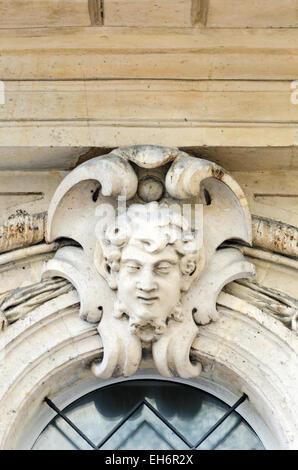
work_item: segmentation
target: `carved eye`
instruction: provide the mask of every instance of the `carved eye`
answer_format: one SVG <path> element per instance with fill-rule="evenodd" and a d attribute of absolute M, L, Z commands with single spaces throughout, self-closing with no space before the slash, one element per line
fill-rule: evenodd
<path fill-rule="evenodd" d="M 140 265 L 137 264 L 132 262 L 128 262 L 130 263 L 126 263 L 126 267 L 128 272 L 135 273 L 139 271 L 140 269 Z"/>
<path fill-rule="evenodd" d="M 155 272 L 157 272 L 159 274 L 168 274 L 170 271 L 172 267 L 173 266 L 169 263 L 167 262 L 163 262 L 159 264 L 155 267 Z"/>

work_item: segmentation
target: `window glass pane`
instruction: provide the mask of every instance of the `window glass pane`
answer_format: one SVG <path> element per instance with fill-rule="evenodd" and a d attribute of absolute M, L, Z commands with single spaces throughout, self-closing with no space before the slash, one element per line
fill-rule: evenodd
<path fill-rule="evenodd" d="M 126 449 L 170 450 L 168 449 L 184 450 L 189 448 L 186 443 L 169 428 L 166 421 L 176 428 L 179 432 L 192 447 L 223 415 L 230 408 L 224 402 L 205 392 L 189 385 L 159 380 L 134 380 L 120 383 L 101 388 L 81 398 L 67 407 L 64 411 L 68 418 L 97 445 L 139 404 L 146 400 L 162 416 L 158 416 L 143 403 L 105 443 L 101 448 L 107 450 Z M 200 445 L 200 449 L 263 449 L 263 445 L 254 432 L 235 410 L 206 441 Z M 33 448 L 38 449 L 90 449 L 89 444 L 82 439 L 61 417 L 56 416 L 40 435 Z"/>

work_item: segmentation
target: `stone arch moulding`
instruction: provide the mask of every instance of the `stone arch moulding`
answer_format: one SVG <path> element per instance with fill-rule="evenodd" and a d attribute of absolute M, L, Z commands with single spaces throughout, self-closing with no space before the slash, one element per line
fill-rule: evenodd
<path fill-rule="evenodd" d="M 76 292 L 72 291 L 48 302 L 28 314 L 24 320 L 14 323 L 0 338 L 2 359 L 1 363 L 0 406 L 1 413 L 0 436 L 0 449 L 29 448 L 50 419 L 44 397 L 49 395 L 59 407 L 65 406 L 77 398 L 108 381 L 94 376 L 90 366 L 99 353 L 103 353 L 102 343 L 95 327 L 79 319 L 79 300 Z M 244 408 L 244 415 L 268 448 L 297 449 L 297 415 L 298 406 L 297 392 L 297 341 L 295 335 L 278 321 L 265 314 L 260 310 L 228 294 L 220 294 L 218 301 L 220 317 L 218 321 L 200 328 L 200 334 L 191 348 L 191 359 L 200 361 L 204 369 L 199 378 L 187 379 L 187 383 L 204 383 L 206 379 L 214 389 L 214 394 L 230 403 L 235 399 L 215 392 L 221 387 L 229 392 L 232 397 L 245 393 L 249 396 L 248 408 Z M 150 360 L 142 362 L 139 371 L 134 377 L 150 375 L 155 365 Z M 155 371 L 155 377 L 163 378 Z"/>
<path fill-rule="evenodd" d="M 179 380 L 207 380 L 237 396 L 244 392 L 250 397 L 248 406 L 255 410 L 255 429 L 268 448 L 298 449 L 296 416 L 298 410 L 297 387 L 297 336 L 276 320 L 245 301 L 220 291 L 225 284 L 235 279 L 254 276 L 254 268 L 237 248 L 224 245 L 230 239 L 247 245 L 251 244 L 251 220 L 246 200 L 237 182 L 222 168 L 208 161 L 192 157 L 176 149 L 145 146 L 118 149 L 107 155 L 90 160 L 69 173 L 57 189 L 49 208 L 46 235 L 48 244 L 62 237 L 74 240 L 73 246 L 62 246 L 43 269 L 43 277 L 64 277 L 72 283 L 75 289 L 41 305 L 13 324 L 0 337 L 0 449 L 12 449 L 24 446 L 24 434 L 35 438 L 41 430 L 39 416 L 45 412 L 44 396 L 49 396 L 63 406 L 77 398 L 75 390 L 86 390 L 91 383 L 93 387 L 105 380 L 120 380 L 154 369 L 158 375 Z M 141 247 L 145 265 L 130 259 L 124 274 L 119 269 L 123 251 L 129 246 L 128 239 L 133 240 L 134 252 Z M 200 207 L 196 226 L 176 216 L 183 204 Z M 176 286 L 175 303 L 169 305 L 162 293 L 170 288 L 168 283 L 160 284 L 154 278 L 166 278 L 171 275 L 170 287 Z M 126 286 L 132 276 L 138 279 L 137 296 L 142 292 L 140 303 L 126 296 Z M 142 348 L 152 351 L 151 360 L 142 360 Z M 168 223 L 164 223 L 166 203 L 174 203 L 176 208 L 166 213 Z M 151 229 L 146 218 L 151 210 L 156 217 Z M 161 299 L 157 310 L 164 312 L 162 318 L 156 318 L 154 304 Z M 120 213 L 116 223 L 112 218 L 120 199 Z M 166 260 L 156 256 L 169 247 Z M 169 219 L 174 229 L 172 233 L 167 230 Z M 128 208 L 127 213 L 122 211 L 124 201 Z M 139 276 L 143 269 L 147 276 Z"/>

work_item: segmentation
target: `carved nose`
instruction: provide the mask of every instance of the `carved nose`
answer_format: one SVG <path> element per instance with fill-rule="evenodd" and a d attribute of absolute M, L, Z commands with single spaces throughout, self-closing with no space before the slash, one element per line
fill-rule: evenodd
<path fill-rule="evenodd" d="M 137 284 L 137 288 L 145 292 L 149 292 L 154 290 L 157 289 L 157 284 L 154 279 L 151 272 L 145 271 L 142 276 L 139 280 Z"/>

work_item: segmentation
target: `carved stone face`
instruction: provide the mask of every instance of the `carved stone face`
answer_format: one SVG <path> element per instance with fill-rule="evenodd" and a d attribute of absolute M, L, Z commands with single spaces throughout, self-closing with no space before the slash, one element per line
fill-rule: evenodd
<path fill-rule="evenodd" d="M 186 292 L 204 265 L 204 255 L 195 232 L 189 229 L 186 220 L 182 219 L 178 213 L 165 206 L 160 206 L 156 201 L 145 205 L 135 204 L 130 206 L 127 211 L 118 217 L 116 224 L 110 224 L 98 238 L 98 248 L 95 252 L 95 265 L 105 278 L 112 289 L 117 291 L 113 315 L 122 320 L 126 318 L 129 322 L 130 331 L 145 342 L 157 341 L 162 334 L 166 332 L 170 318 L 178 322 L 183 321 L 181 298 L 182 292 Z"/>
<path fill-rule="evenodd" d="M 180 261 L 179 256 L 173 246 L 169 245 L 157 252 L 148 252 L 142 244 L 133 238 L 123 249 L 121 258 L 120 267 L 117 277 L 118 293 L 118 301 L 119 315 L 126 313 L 129 317 L 130 325 L 134 332 L 144 341 L 151 341 L 156 339 L 166 330 L 166 319 L 174 313 L 180 299 L 181 276 L 182 276 L 179 264 Z"/>

